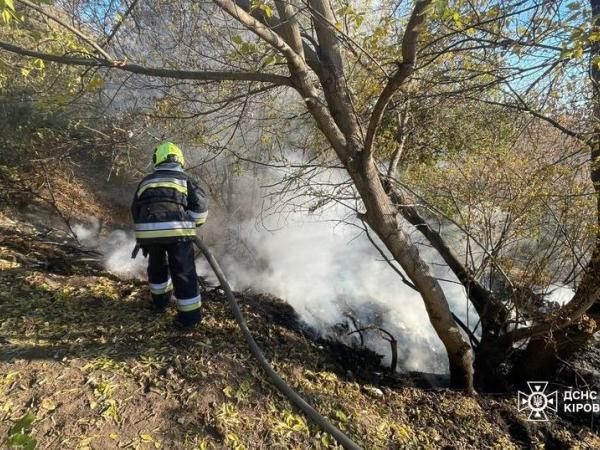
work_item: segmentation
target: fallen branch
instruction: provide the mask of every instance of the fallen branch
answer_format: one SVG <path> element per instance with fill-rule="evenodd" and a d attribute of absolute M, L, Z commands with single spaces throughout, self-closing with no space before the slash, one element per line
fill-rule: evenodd
<path fill-rule="evenodd" d="M 391 373 L 395 372 L 397 368 L 397 362 L 398 358 L 397 351 L 397 341 L 391 333 L 384 329 L 378 326 L 370 325 L 355 330 L 348 333 L 349 336 L 355 333 L 359 333 L 361 337 L 361 342 L 364 342 L 362 338 L 362 332 L 371 330 L 378 331 L 382 338 L 390 343 L 391 353 L 391 363 L 389 369 Z M 356 328 L 356 322 L 353 321 L 353 323 Z"/>

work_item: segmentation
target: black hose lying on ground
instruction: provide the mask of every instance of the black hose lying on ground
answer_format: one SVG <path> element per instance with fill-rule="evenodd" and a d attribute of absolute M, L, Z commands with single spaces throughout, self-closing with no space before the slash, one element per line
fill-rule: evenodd
<path fill-rule="evenodd" d="M 249 347 L 252 353 L 273 384 L 297 407 L 305 413 L 307 417 L 330 434 L 346 449 L 355 450 L 361 450 L 363 449 L 332 424 L 301 397 L 277 374 L 265 357 L 253 337 L 248 328 L 244 317 L 239 307 L 228 282 L 218 263 L 210 251 L 200 239 L 196 238 L 195 243 L 202 253 L 203 253 L 218 279 L 228 299 L 236 320 Z"/>

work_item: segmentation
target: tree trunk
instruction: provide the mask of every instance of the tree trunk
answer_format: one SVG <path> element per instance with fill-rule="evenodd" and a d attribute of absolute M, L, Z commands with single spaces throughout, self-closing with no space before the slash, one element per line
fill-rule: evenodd
<path fill-rule="evenodd" d="M 512 347 L 510 340 L 496 336 L 488 332 L 484 328 L 484 332 L 475 352 L 475 385 L 480 391 L 495 392 L 503 392 L 512 389 L 512 381 L 509 376 L 511 366 L 510 355 Z"/>
<path fill-rule="evenodd" d="M 343 60 L 339 38 L 331 27 L 335 18 L 330 0 L 310 0 L 309 4 L 317 13 L 314 22 L 318 42 L 316 60 L 309 64 L 319 79 L 327 104 L 323 103 L 318 91 L 309 73 L 307 63 L 300 55 L 299 44 L 294 36 L 296 24 L 289 21 L 282 24 L 288 45 L 282 39 L 257 25 L 252 17 L 241 11 L 237 11 L 228 0 L 213 0 L 220 6 L 283 54 L 287 59 L 293 85 L 303 98 L 307 108 L 353 180 L 366 208 L 366 221 L 377 234 L 396 260 L 403 268 L 422 296 L 432 325 L 446 348 L 449 360 L 452 386 L 473 392 L 473 373 L 471 349 L 453 318 L 441 286 L 431 274 L 427 265 L 421 258 L 418 249 L 401 229 L 396 209 L 384 189 L 371 155 L 376 132 L 386 107 L 394 93 L 413 72 L 415 68 L 417 40 L 431 0 L 420 0 L 416 2 L 403 37 L 402 50 L 402 62 L 383 90 L 372 112 L 366 137 L 363 137 L 345 80 Z M 278 5 L 284 16 L 288 14 L 282 3 Z"/>
<path fill-rule="evenodd" d="M 396 209 L 384 189 L 372 160 L 368 158 L 359 168 L 354 163 L 350 165 L 349 170 L 366 208 L 365 220 L 376 233 L 413 283 L 422 297 L 431 323 L 445 347 L 448 355 L 452 387 L 473 393 L 473 360 L 470 346 L 464 338 L 450 311 L 446 297 L 439 283 L 432 275 L 428 266 L 420 255 L 419 249 L 401 229 Z"/>

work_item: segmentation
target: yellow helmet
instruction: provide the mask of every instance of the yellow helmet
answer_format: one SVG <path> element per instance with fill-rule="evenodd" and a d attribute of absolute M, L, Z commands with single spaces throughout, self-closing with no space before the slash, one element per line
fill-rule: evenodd
<path fill-rule="evenodd" d="M 178 163 L 183 167 L 185 163 L 183 153 L 180 148 L 176 145 L 167 141 L 160 144 L 155 150 L 153 157 L 153 162 L 155 166 L 167 161 L 171 160 Z"/>

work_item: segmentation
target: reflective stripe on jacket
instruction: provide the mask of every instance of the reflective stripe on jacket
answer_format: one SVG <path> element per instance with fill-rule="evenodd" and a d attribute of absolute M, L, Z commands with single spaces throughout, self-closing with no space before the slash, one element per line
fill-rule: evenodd
<path fill-rule="evenodd" d="M 138 186 L 131 206 L 136 238 L 140 244 L 151 243 L 171 242 L 175 240 L 190 240 L 196 235 L 196 227 L 205 223 L 208 214 L 206 193 L 184 173 L 180 165 L 175 163 L 165 163 L 156 167 L 155 171 L 144 178 Z"/>

